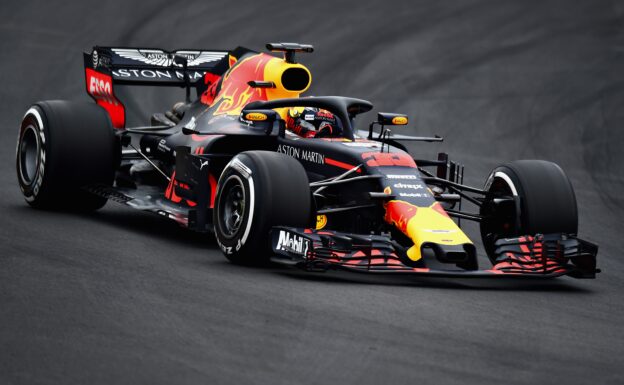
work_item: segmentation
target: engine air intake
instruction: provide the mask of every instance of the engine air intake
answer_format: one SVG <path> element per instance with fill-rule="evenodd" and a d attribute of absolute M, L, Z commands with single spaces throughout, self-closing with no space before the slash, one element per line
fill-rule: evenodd
<path fill-rule="evenodd" d="M 285 70 L 282 74 L 281 78 L 281 82 L 284 88 L 288 91 L 303 91 L 308 87 L 311 80 L 309 72 L 303 68 L 299 67 L 292 67 Z"/>

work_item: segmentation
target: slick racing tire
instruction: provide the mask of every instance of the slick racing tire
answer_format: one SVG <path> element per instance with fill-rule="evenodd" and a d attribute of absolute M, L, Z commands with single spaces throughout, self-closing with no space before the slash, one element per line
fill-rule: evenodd
<path fill-rule="evenodd" d="M 105 110 L 95 104 L 64 101 L 45 101 L 34 104 L 24 115 L 19 131 L 16 158 L 16 168 L 19 185 L 26 201 L 33 207 L 44 209 L 63 209 L 79 211 L 87 211 L 99 209 L 106 203 L 106 199 L 89 193 L 82 188 L 88 185 L 100 185 L 111 186 L 113 182 L 117 147 L 111 122 Z"/>
<path fill-rule="evenodd" d="M 213 220 L 215 236 L 220 248 L 230 261 L 237 264 L 252 265 L 262 265 L 268 263 L 271 254 L 269 233 L 273 226 L 309 227 L 311 220 L 311 195 L 307 175 L 301 164 L 293 158 L 279 153 L 264 151 L 250 151 L 241 153 L 230 161 L 219 178 L 213 213 Z"/>
<path fill-rule="evenodd" d="M 480 226 L 483 243 L 490 260 L 494 263 L 494 243 L 497 239 L 525 235 L 556 233 L 563 233 L 576 235 L 578 230 L 578 217 L 576 200 L 572 185 L 563 170 L 555 163 L 539 160 L 521 160 L 508 163 L 494 169 L 486 181 L 485 190 L 491 194 L 481 207 L 480 213 L 484 218 Z M 500 199 L 500 197 L 509 197 L 514 199 Z"/>

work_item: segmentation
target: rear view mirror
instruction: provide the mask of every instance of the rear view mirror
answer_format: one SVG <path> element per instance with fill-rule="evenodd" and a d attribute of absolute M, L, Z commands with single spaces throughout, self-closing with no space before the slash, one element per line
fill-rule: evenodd
<path fill-rule="evenodd" d="M 246 110 L 244 109 L 241 113 L 241 119 L 245 121 L 256 123 L 267 123 L 265 131 L 267 135 L 272 133 L 274 124 L 276 121 L 280 122 L 281 120 L 280 116 L 276 111 L 269 109 L 252 109 Z"/>
<path fill-rule="evenodd" d="M 272 110 L 257 110 L 243 110 L 241 115 L 244 120 L 255 122 L 274 122 L 278 117 L 276 112 Z"/>
<path fill-rule="evenodd" d="M 389 125 L 408 125 L 408 116 L 404 114 L 389 113 L 379 112 L 378 117 L 377 123 L 382 126 Z"/>
<path fill-rule="evenodd" d="M 403 114 L 392 113 L 378 112 L 377 120 L 372 122 L 369 127 L 369 131 L 368 140 L 372 139 L 373 135 L 373 129 L 375 125 L 380 125 L 382 130 L 378 138 L 380 138 L 388 132 L 390 131 L 383 126 L 387 126 L 408 125 L 408 119 L 407 115 Z"/>

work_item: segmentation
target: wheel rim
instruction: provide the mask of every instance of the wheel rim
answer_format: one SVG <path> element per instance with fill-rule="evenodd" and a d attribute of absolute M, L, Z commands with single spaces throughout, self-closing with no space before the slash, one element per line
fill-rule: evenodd
<path fill-rule="evenodd" d="M 26 185 L 30 185 L 35 181 L 40 160 L 40 144 L 39 137 L 34 126 L 29 124 L 24 131 L 20 144 L 19 154 L 20 174 L 23 181 Z"/>
<path fill-rule="evenodd" d="M 231 176 L 226 182 L 222 191 L 223 191 L 222 203 L 219 208 L 219 224 L 223 235 L 229 239 L 234 237 L 241 228 L 244 221 L 246 202 L 245 190 L 241 180 L 236 176 Z"/>

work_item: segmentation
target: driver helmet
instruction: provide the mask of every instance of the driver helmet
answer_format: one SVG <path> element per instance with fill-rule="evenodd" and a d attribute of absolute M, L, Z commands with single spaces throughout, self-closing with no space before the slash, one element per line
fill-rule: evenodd
<path fill-rule="evenodd" d="M 311 107 L 296 107 L 289 109 L 286 121 L 286 128 L 296 134 L 300 136 L 308 138 L 319 137 L 332 137 L 339 136 L 342 131 L 340 125 L 339 119 L 334 114 L 327 110 Z"/>

